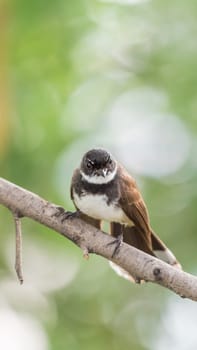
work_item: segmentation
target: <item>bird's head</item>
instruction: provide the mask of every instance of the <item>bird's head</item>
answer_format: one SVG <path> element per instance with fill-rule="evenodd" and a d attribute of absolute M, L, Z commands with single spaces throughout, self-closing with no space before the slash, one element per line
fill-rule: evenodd
<path fill-rule="evenodd" d="M 102 184 L 107 183 L 113 180 L 116 174 L 117 170 L 117 164 L 113 157 L 112 156 L 108 151 L 98 148 L 100 149 L 92 149 L 85 153 L 85 154 L 82 159 L 80 169 L 81 174 L 83 179 L 90 183 L 97 184 Z"/>

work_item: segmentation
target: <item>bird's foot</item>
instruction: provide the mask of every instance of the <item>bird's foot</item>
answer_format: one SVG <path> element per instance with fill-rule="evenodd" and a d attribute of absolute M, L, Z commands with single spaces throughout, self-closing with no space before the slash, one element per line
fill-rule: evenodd
<path fill-rule="evenodd" d="M 65 210 L 63 207 L 59 206 L 56 207 L 57 211 L 52 215 L 56 217 L 61 217 L 61 222 L 64 222 L 65 220 L 79 217 L 79 211 L 74 212 L 66 211 Z"/>
<path fill-rule="evenodd" d="M 121 234 L 119 234 L 114 240 L 107 244 L 108 245 L 115 245 L 115 246 L 114 250 L 112 254 L 112 258 L 116 255 L 120 248 L 121 244 L 123 240 L 123 235 Z"/>

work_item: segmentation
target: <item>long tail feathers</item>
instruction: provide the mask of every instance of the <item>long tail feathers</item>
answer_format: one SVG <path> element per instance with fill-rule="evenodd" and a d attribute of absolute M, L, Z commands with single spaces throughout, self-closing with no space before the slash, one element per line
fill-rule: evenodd
<path fill-rule="evenodd" d="M 149 238 L 148 238 L 134 226 L 131 227 L 122 225 L 117 223 L 111 223 L 111 235 L 116 237 L 120 234 L 123 234 L 123 241 L 128 244 L 133 246 L 151 255 L 156 257 L 161 260 L 177 268 L 181 269 L 181 266 L 174 255 L 152 230 Z M 117 274 L 135 283 L 137 279 L 132 276 L 126 271 L 119 266 L 112 262 L 110 262 L 110 266 L 115 270 Z M 138 279 L 137 280 L 139 283 Z"/>
<path fill-rule="evenodd" d="M 150 255 L 154 256 L 163 261 L 177 268 L 181 269 L 181 266 L 174 255 L 166 246 L 156 234 L 152 230 L 149 237 L 145 235 L 135 226 L 129 227 L 131 226 L 125 226 L 118 223 L 113 223 L 113 221 L 110 225 L 110 232 L 112 236 L 116 237 L 122 234 L 123 236 L 123 241 L 128 244 L 133 246 L 145 252 Z M 139 279 L 131 275 L 126 271 L 116 264 L 110 261 L 110 265 L 115 272 L 119 275 L 133 282 L 138 282 L 139 284 Z M 81 218 L 87 222 L 91 224 L 100 230 L 101 225 L 101 221 L 92 218 L 85 215 L 81 213 Z"/>
<path fill-rule="evenodd" d="M 130 281 L 131 282 L 135 283 L 136 281 L 136 279 L 125 270 L 118 265 L 111 261 L 109 261 L 109 264 L 112 269 L 120 276 Z"/>
<path fill-rule="evenodd" d="M 154 255 L 161 260 L 177 268 L 181 269 L 181 266 L 172 252 L 166 246 L 154 232 L 152 231 L 151 233 L 152 247 Z"/>

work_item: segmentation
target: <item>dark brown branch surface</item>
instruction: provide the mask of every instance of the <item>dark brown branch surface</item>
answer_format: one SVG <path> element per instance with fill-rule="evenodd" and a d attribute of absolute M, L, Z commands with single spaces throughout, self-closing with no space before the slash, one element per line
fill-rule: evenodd
<path fill-rule="evenodd" d="M 114 239 L 106 234 L 89 225 L 77 218 L 69 218 L 62 222 L 62 217 L 59 213 L 57 206 L 43 199 L 37 195 L 22 188 L 1 178 L 0 179 L 0 203 L 9 209 L 13 212 L 18 212 L 22 215 L 30 218 L 58 232 L 68 238 L 85 251 L 97 254 L 111 260 L 136 277 L 150 282 L 154 282 L 163 286 L 173 291 L 183 297 L 197 301 L 197 277 L 177 269 L 124 243 L 121 246 L 116 255 L 112 258 L 114 247 L 108 243 Z"/>

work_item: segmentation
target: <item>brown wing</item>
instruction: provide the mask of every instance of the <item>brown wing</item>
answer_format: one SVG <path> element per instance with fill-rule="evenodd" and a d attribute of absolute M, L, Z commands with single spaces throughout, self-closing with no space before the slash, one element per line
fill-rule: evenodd
<path fill-rule="evenodd" d="M 127 216 L 134 224 L 134 228 L 129 227 L 125 227 L 125 241 L 127 240 L 129 244 L 135 245 L 138 248 L 149 253 L 152 252 L 151 230 L 150 225 L 148 213 L 145 204 L 141 195 L 137 187 L 136 183 L 131 176 L 127 173 L 125 169 L 121 167 L 118 171 L 118 175 L 120 178 L 120 190 L 121 196 L 119 202 L 121 207 L 124 211 Z M 130 234 L 134 236 L 133 238 L 128 237 Z M 129 243 L 131 241 L 135 241 L 135 244 Z"/>
<path fill-rule="evenodd" d="M 120 179 L 121 193 L 120 204 L 125 213 L 128 217 L 134 224 L 134 226 L 127 226 L 119 225 L 122 227 L 118 227 L 116 223 L 111 223 L 111 234 L 115 236 L 120 232 L 123 234 L 123 241 L 151 255 L 155 256 L 164 261 L 176 267 L 180 268 L 181 266 L 174 255 L 166 246 L 158 236 L 152 231 L 146 206 L 133 178 L 129 175 L 123 167 L 120 167 L 118 173 Z"/>
<path fill-rule="evenodd" d="M 83 220 L 88 223 L 99 229 L 101 229 L 101 221 L 88 216 L 80 211 L 77 207 L 74 201 L 73 192 L 73 186 L 75 187 L 75 191 L 79 193 L 80 195 L 80 185 L 81 177 L 79 169 L 76 169 L 74 172 L 72 179 L 71 184 L 70 192 L 71 198 L 79 214 L 78 216 Z"/>

